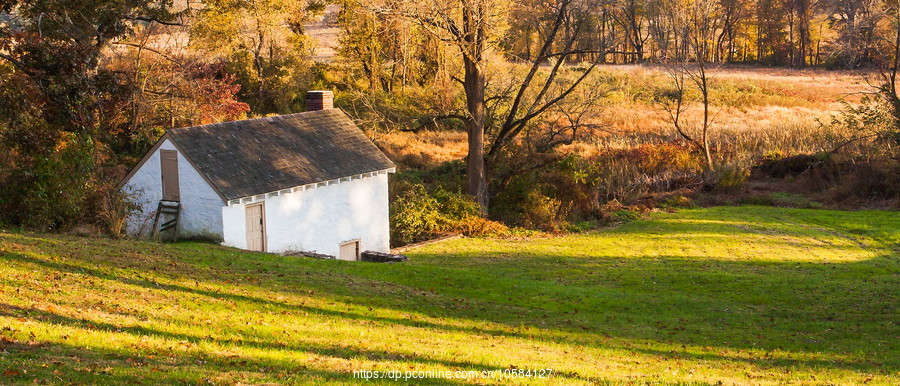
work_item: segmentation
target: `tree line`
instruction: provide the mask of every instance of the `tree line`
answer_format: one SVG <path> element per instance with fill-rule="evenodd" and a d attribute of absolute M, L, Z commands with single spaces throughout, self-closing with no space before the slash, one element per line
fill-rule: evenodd
<path fill-rule="evenodd" d="M 674 91 L 662 97 L 677 132 L 704 155 L 708 170 L 715 168 L 708 138 L 711 123 L 708 66 L 724 63 L 753 63 L 775 66 L 827 66 L 835 68 L 876 68 L 889 75 L 896 66 L 897 0 L 528 0 L 513 2 L 497 0 L 466 0 L 458 2 L 384 0 L 362 2 L 344 1 L 341 23 L 343 28 L 342 55 L 355 61 L 360 87 L 368 89 L 362 103 L 384 109 L 389 106 L 372 102 L 372 95 L 382 92 L 385 100 L 393 98 L 412 86 L 440 90 L 462 87 L 457 106 L 442 100 L 430 100 L 428 121 L 459 120 L 469 136 L 467 165 L 468 191 L 486 211 L 493 189 L 502 189 L 511 176 L 542 163 L 522 159 L 539 159 L 558 145 L 570 143 L 578 131 L 591 126 L 580 119 L 594 107 L 590 103 L 610 91 L 583 85 L 598 64 L 659 63 L 673 75 Z M 681 117 L 689 87 L 700 93 L 704 119 L 696 134 L 687 133 Z M 513 72 L 512 78 L 491 74 L 500 68 Z M 893 84 L 891 75 L 875 83 Z M 587 98 L 577 96 L 586 89 L 594 94 Z M 379 123 L 395 123 L 381 114 Z M 502 63 L 518 64 L 518 68 L 506 68 Z M 888 90 L 884 96 L 889 99 L 897 97 Z"/>
<path fill-rule="evenodd" d="M 891 30 L 888 22 L 892 0 L 598 0 L 582 5 L 588 8 L 577 26 L 568 24 L 565 34 L 577 34 L 575 45 L 584 51 L 574 58 L 580 61 L 598 61 L 610 64 L 641 63 L 662 63 L 676 58 L 694 55 L 689 46 L 693 26 L 684 22 L 691 12 L 703 7 L 703 18 L 714 33 L 709 36 L 709 49 L 704 60 L 710 62 L 751 63 L 779 66 L 828 66 L 834 68 L 855 68 L 880 64 L 889 51 Z M 404 74 L 404 67 L 417 53 L 422 54 L 418 39 L 403 20 L 403 16 L 377 11 L 399 6 L 395 0 L 375 5 L 371 2 L 356 2 L 344 1 L 343 27 L 356 35 L 347 42 L 366 43 L 348 49 L 365 61 L 368 72 L 379 72 L 372 62 L 380 55 L 402 67 L 392 69 Z M 501 36 L 496 37 L 503 56 L 512 61 L 533 61 L 551 31 L 541 24 L 554 15 L 547 1 L 527 0 L 523 2 L 483 2 L 488 9 L 504 13 Z M 440 2 L 426 3 L 428 7 L 441 7 Z M 462 9 L 470 2 L 460 2 Z"/>
<path fill-rule="evenodd" d="M 886 5 L 878 0 L 712 0 L 702 2 L 703 16 L 715 33 L 709 37 L 711 48 L 703 60 L 714 62 L 754 62 L 769 65 L 792 66 L 825 65 L 844 68 L 874 64 L 879 60 L 878 54 L 886 45 L 879 39 Z M 620 0 L 598 2 L 598 9 L 592 19 L 592 39 L 617 42 L 603 60 L 612 63 L 664 62 L 676 57 L 690 55 L 690 42 L 691 26 L 680 21 L 698 5 L 696 1 L 674 0 Z M 512 45 L 518 55 L 529 57 L 533 36 L 540 33 L 524 24 L 521 37 Z"/>
<path fill-rule="evenodd" d="M 115 188 L 117 182 L 166 129 L 263 115 L 302 112 L 305 89 L 330 88 L 338 92 L 338 103 L 366 128 L 416 130 L 434 125 L 468 132 L 468 191 L 486 212 L 491 195 L 524 169 L 539 167 L 546 154 L 574 140 L 579 132 L 591 128 L 590 114 L 608 90 L 593 83 L 596 66 L 613 63 L 687 63 L 754 62 L 771 65 L 829 65 L 845 68 L 868 66 L 896 69 L 897 0 L 462 0 L 458 2 L 398 0 L 219 0 L 185 1 L 161 0 L 0 0 L 0 222 L 39 228 L 61 228 L 84 222 L 97 223 L 115 234 L 128 203 Z M 341 31 L 337 57 L 325 63 L 312 60 L 317 44 L 307 33 L 307 26 L 337 6 L 336 21 Z"/>

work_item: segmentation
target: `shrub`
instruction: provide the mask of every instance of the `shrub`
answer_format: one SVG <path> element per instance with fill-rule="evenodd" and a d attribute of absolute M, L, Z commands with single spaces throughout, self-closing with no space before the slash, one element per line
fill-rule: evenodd
<path fill-rule="evenodd" d="M 98 190 L 96 199 L 97 213 L 97 221 L 106 233 L 110 236 L 118 238 L 124 235 L 127 221 L 130 216 L 138 211 L 139 207 L 135 202 L 133 197 L 118 189 L 111 183 Z"/>
<path fill-rule="evenodd" d="M 439 204 L 439 212 L 444 216 L 444 221 L 448 224 L 454 224 L 472 217 L 479 217 L 480 213 L 478 205 L 467 195 L 459 193 L 455 193 L 447 190 L 439 186 L 432 190 L 430 194 Z"/>
<path fill-rule="evenodd" d="M 842 202 L 854 200 L 900 200 L 900 162 L 892 160 L 877 162 L 862 162 L 846 166 L 839 180 L 835 182 L 829 193 L 830 198 L 835 201 Z"/>
<path fill-rule="evenodd" d="M 703 164 L 697 154 L 684 144 L 675 143 L 673 144 L 645 144 L 630 148 L 613 150 L 596 157 L 591 161 L 596 162 L 598 197 L 607 200 L 616 200 L 628 203 L 648 194 L 673 191 L 681 188 L 698 186 L 702 181 Z"/>
<path fill-rule="evenodd" d="M 625 206 L 617 200 L 612 200 L 600 206 L 602 215 L 601 214 L 600 224 L 605 225 L 611 225 L 624 223 L 643 218 L 645 213 L 649 211 L 646 207 L 634 206 Z"/>
<path fill-rule="evenodd" d="M 440 214 L 438 201 L 427 193 L 424 186 L 416 184 L 411 186 L 411 188 L 400 194 L 393 200 L 390 210 L 391 240 L 394 245 L 403 245 L 426 239 L 443 227 L 444 220 Z"/>
<path fill-rule="evenodd" d="M 36 229 L 63 229 L 84 221 L 87 212 L 84 208 L 84 201 L 95 190 L 90 177 L 94 167 L 92 156 L 94 148 L 90 140 L 71 135 L 66 138 L 65 145 L 47 154 L 29 154 L 20 158 L 19 164 L 0 181 L 0 218 L 10 223 Z"/>
<path fill-rule="evenodd" d="M 550 197 L 536 189 L 528 192 L 524 201 L 520 203 L 521 209 L 521 224 L 527 228 L 535 229 L 539 229 L 550 232 L 557 232 L 562 228 L 565 222 L 565 215 L 562 211 L 560 200 Z"/>
<path fill-rule="evenodd" d="M 513 177 L 501 192 L 491 201 L 490 210 L 490 217 L 510 225 L 521 225 L 521 220 L 523 208 L 521 204 L 526 198 L 530 191 L 537 188 L 538 182 L 538 176 L 533 173 L 528 173 Z"/>
<path fill-rule="evenodd" d="M 622 222 L 629 222 L 640 219 L 641 215 L 637 212 L 629 210 L 620 210 L 613 213 L 615 217 L 619 219 L 621 223 Z"/>
<path fill-rule="evenodd" d="M 723 191 L 737 191 L 747 181 L 750 176 L 750 169 L 738 163 L 726 163 L 718 166 L 712 174 L 713 174 L 712 178 L 716 189 Z"/>
<path fill-rule="evenodd" d="M 680 143 L 646 144 L 620 149 L 607 149 L 595 156 L 587 157 L 571 154 L 548 167 L 513 177 L 499 196 L 493 201 L 492 216 L 509 224 L 551 232 L 572 228 L 568 222 L 605 219 L 612 211 L 601 209 L 601 203 L 611 201 L 631 203 L 646 201 L 647 195 L 664 193 L 700 186 L 703 181 L 703 164 L 697 154 L 688 146 Z M 747 177 L 745 170 L 730 177 L 737 184 Z"/>
<path fill-rule="evenodd" d="M 666 198 L 661 204 L 660 202 L 659 207 L 664 208 L 689 208 L 694 206 L 694 202 L 691 198 L 681 194 L 674 194 Z"/>
<path fill-rule="evenodd" d="M 514 177 L 504 191 L 495 199 L 491 209 L 491 217 L 511 225 L 551 232 L 556 232 L 565 227 L 572 206 L 580 205 L 583 201 L 578 201 L 579 195 L 578 191 L 583 189 L 584 185 L 567 180 L 554 172 L 546 170 L 542 173 L 529 173 Z"/>
<path fill-rule="evenodd" d="M 502 224 L 487 224 L 488 220 L 481 221 L 475 219 L 480 218 L 477 204 L 464 194 L 451 192 L 438 186 L 430 191 L 422 184 L 398 184 L 402 186 L 391 188 L 402 190 L 395 194 L 390 209 L 391 240 L 394 245 L 403 245 L 429 239 L 440 233 L 459 232 L 469 235 L 478 235 L 501 230 Z"/>
<path fill-rule="evenodd" d="M 803 154 L 786 157 L 777 157 L 777 155 L 772 154 L 763 159 L 757 167 L 761 172 L 768 176 L 776 178 L 783 178 L 787 176 L 797 176 L 809 170 L 813 167 L 827 161 L 827 156 L 823 155 L 813 155 Z"/>
<path fill-rule="evenodd" d="M 500 235 L 508 232 L 509 228 L 502 223 L 489 220 L 477 215 L 467 215 L 451 226 L 451 231 L 471 237 L 493 235 Z"/>

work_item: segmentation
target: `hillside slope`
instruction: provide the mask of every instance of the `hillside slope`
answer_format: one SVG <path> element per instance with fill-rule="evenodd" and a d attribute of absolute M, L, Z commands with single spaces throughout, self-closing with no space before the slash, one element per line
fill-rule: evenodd
<path fill-rule="evenodd" d="M 594 233 L 525 241 L 463 239 L 421 248 L 404 264 L 377 264 L 319 260 L 252 253 L 198 243 L 161 244 L 26 233 L 0 233 L 0 385 L 14 382 L 87 383 L 353 383 L 353 370 L 454 370 L 553 369 L 554 385 L 605 382 L 797 383 L 802 384 L 846 383 L 893 384 L 900 382 L 900 328 L 897 324 L 900 284 L 900 215 L 895 212 L 840 212 L 754 207 L 725 207 L 680 211 Z M 441 379 L 441 383 L 497 382 L 498 379 Z"/>

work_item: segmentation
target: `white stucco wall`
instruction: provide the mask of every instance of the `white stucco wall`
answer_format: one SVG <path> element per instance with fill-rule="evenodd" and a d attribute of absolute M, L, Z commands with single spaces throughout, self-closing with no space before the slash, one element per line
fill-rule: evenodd
<path fill-rule="evenodd" d="M 179 187 L 181 203 L 181 211 L 178 227 L 179 237 L 201 237 L 222 240 L 223 234 L 222 209 L 224 203 L 214 190 L 182 154 L 178 151 L 178 161 Z M 128 222 L 128 232 L 133 235 L 145 235 L 151 232 L 155 213 L 162 198 L 162 186 L 160 156 L 160 149 L 177 150 L 167 138 L 160 146 L 132 176 L 122 189 L 127 193 L 131 194 L 142 209 L 140 214 L 131 217 Z"/>
<path fill-rule="evenodd" d="M 356 239 L 360 239 L 360 251 L 368 250 L 389 252 L 389 225 L 388 180 L 387 173 L 373 176 L 276 196 L 265 199 L 265 228 L 267 236 L 267 248 L 268 252 L 301 251 L 314 252 L 337 256 L 340 244 Z M 245 226 L 245 210 L 247 203 L 222 207 L 224 245 L 240 248 L 247 248 Z"/>

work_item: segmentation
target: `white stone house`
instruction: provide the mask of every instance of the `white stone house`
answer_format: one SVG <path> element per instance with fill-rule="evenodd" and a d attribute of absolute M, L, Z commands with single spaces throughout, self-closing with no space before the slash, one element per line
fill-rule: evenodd
<path fill-rule="evenodd" d="M 250 250 L 274 252 L 299 251 L 320 253 L 348 260 L 358 260 L 362 250 L 389 252 L 388 175 L 395 166 L 341 110 L 330 108 L 331 98 L 329 92 L 310 92 L 308 112 L 168 130 L 121 184 L 123 190 L 134 198 L 142 210 L 128 220 L 128 231 L 135 236 L 167 232 L 182 238 L 209 238 L 221 241 L 225 245 Z"/>

